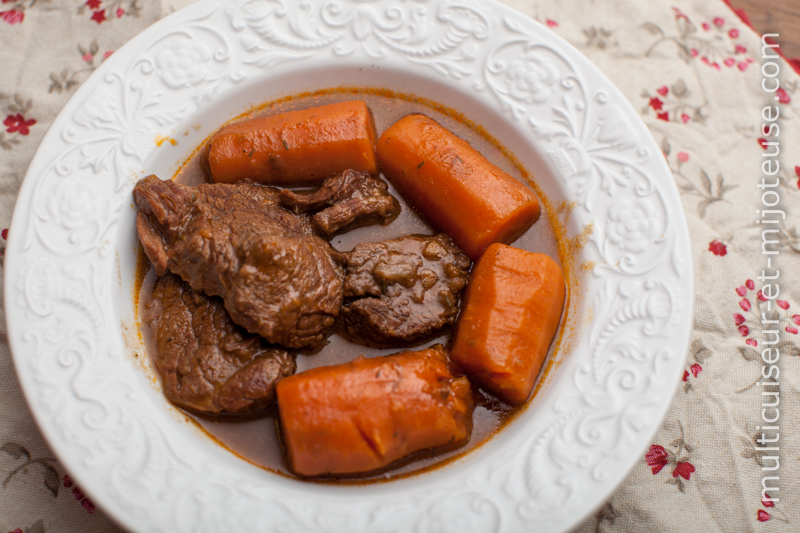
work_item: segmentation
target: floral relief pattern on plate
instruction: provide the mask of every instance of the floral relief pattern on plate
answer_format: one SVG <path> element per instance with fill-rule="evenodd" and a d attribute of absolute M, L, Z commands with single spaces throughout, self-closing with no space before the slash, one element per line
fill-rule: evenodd
<path fill-rule="evenodd" d="M 381 2 L 322 2 L 319 8 L 309 2 L 303 2 L 297 7 L 281 1 L 251 0 L 242 4 L 233 14 L 233 25 L 237 30 L 248 28 L 256 35 L 247 35 L 241 43 L 251 56 L 244 62 L 270 68 L 283 62 L 310 58 L 322 51 L 331 50 L 335 56 L 347 56 L 358 50 L 365 52 L 369 58 L 378 60 L 394 55 L 414 64 L 432 68 L 439 74 L 459 79 L 472 74 L 471 65 L 479 51 L 476 43 L 487 39 L 490 29 L 490 22 L 480 8 L 452 3 L 417 0 L 398 5 Z"/>
<path fill-rule="evenodd" d="M 692 277 L 688 236 L 677 191 L 649 133 L 619 92 L 582 56 L 539 24 L 489 0 L 460 1 L 434 0 L 344 0 L 315 3 L 271 0 L 203 1 L 161 21 L 108 58 L 76 93 L 48 132 L 23 184 L 6 253 L 9 336 L 22 386 L 39 424 L 64 463 L 96 503 L 123 524 L 148 531 L 260 531 L 266 522 L 276 531 L 381 531 L 391 529 L 440 532 L 444 524 L 462 531 L 566 530 L 575 525 L 607 496 L 646 451 L 675 392 L 692 323 Z M 254 468 L 192 432 L 148 383 L 146 374 L 126 355 L 132 348 L 123 331 L 132 311 L 129 266 L 136 249 L 130 191 L 136 179 L 170 157 L 186 157 L 174 144 L 161 143 L 237 94 L 271 96 L 261 88 L 280 75 L 298 75 L 298 87 L 325 87 L 325 81 L 302 75 L 319 67 L 377 64 L 386 71 L 401 72 L 477 100 L 540 154 L 553 175 L 546 187 L 552 199 L 575 203 L 571 236 L 586 233 L 591 244 L 583 246 L 576 263 L 593 265 L 586 278 L 571 297 L 569 313 L 582 330 L 527 410 L 507 429 L 477 451 L 434 473 L 367 487 L 336 487 L 304 484 Z M 183 144 L 206 137 L 216 125 L 205 124 Z M 383 82 L 378 68 L 373 84 Z"/>

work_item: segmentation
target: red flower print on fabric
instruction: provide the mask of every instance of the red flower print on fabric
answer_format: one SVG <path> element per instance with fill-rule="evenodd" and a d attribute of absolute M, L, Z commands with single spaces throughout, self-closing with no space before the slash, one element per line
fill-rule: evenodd
<path fill-rule="evenodd" d="M 66 68 L 59 73 L 51 72 L 50 76 L 51 84 L 49 90 L 51 93 L 55 91 L 60 93 L 65 91 L 69 92 L 72 88 L 77 86 L 92 72 L 97 69 L 99 65 L 109 57 L 113 52 L 109 50 L 101 54 L 99 41 L 95 38 L 88 46 L 81 43 L 78 44 L 77 51 L 81 60 L 85 65 L 74 69 Z"/>
<path fill-rule="evenodd" d="M 90 515 L 94 513 L 95 508 L 93 504 L 88 500 L 80 489 L 76 486 L 73 487 L 74 483 L 68 475 L 65 475 L 63 479 L 63 485 L 66 489 L 72 487 L 72 492 L 76 500 L 80 501 L 82 506 L 86 511 Z"/>
<path fill-rule="evenodd" d="M 776 97 L 777 97 L 779 102 L 783 104 L 787 104 L 791 103 L 791 98 L 787 92 L 786 92 L 782 87 L 777 89 L 776 93 Z"/>
<path fill-rule="evenodd" d="M 739 301 L 739 306 L 745 313 L 750 311 L 752 309 L 752 305 L 750 301 L 747 297 L 750 290 L 754 290 L 755 284 L 752 279 L 748 279 L 744 284 L 734 289 L 737 296 L 741 298 Z M 757 343 L 754 339 L 748 338 L 751 332 L 750 327 L 746 324 L 747 320 L 743 314 L 739 313 L 733 313 L 734 322 L 740 335 L 746 338 L 746 344 L 753 347 L 757 346 Z"/>
<path fill-rule="evenodd" d="M 643 91 L 642 98 L 647 99 L 647 104 L 642 110 L 642 114 L 647 115 L 652 110 L 660 120 L 687 123 L 694 117 L 698 119 L 703 117 L 702 111 L 706 104 L 698 105 L 692 102 L 692 92 L 683 79 L 678 79 L 672 86 L 663 85 L 655 89 L 653 94 L 648 90 Z"/>
<path fill-rule="evenodd" d="M 677 153 L 677 158 L 679 162 L 684 163 L 688 162 L 690 159 L 689 153 L 685 152 L 682 151 Z"/>
<path fill-rule="evenodd" d="M 9 229 L 5 228 L 0 232 L 0 238 L 1 236 L 3 240 L 7 240 L 8 232 L 8 230 Z"/>
<path fill-rule="evenodd" d="M 688 21 L 689 21 L 688 17 L 678 8 L 673 6 L 672 8 L 673 10 L 676 14 L 676 19 L 678 20 L 682 19 Z"/>
<path fill-rule="evenodd" d="M 89 19 L 95 21 L 98 25 L 106 22 L 110 22 L 130 15 L 137 16 L 141 12 L 142 8 L 139 0 L 116 0 L 112 1 L 98 0 L 82 0 L 83 4 L 78 10 L 79 14 L 89 10 L 91 14 Z"/>
<path fill-rule="evenodd" d="M 693 381 L 690 381 L 690 376 L 696 379 L 703 370 L 702 364 L 713 355 L 713 352 L 704 345 L 702 341 L 698 340 L 694 340 L 691 346 L 690 353 L 690 359 L 692 363 L 689 368 L 684 370 L 682 381 L 684 382 L 684 393 L 687 393 L 694 388 Z"/>
<path fill-rule="evenodd" d="M 676 485 L 681 492 L 685 492 L 685 483 L 690 480 L 692 475 L 696 470 L 690 459 L 694 447 L 685 442 L 685 436 L 683 426 L 678 420 L 681 435 L 670 444 L 668 448 L 657 444 L 652 444 L 649 450 L 645 455 L 645 462 L 650 468 L 654 476 L 658 474 L 668 465 L 671 469 L 671 476 L 667 476 L 665 483 Z M 693 346 L 701 350 L 707 350 L 700 340 L 693 341 Z"/>
<path fill-rule="evenodd" d="M 766 493 L 762 494 L 761 504 L 766 508 L 772 510 L 768 513 L 765 509 L 760 509 L 757 514 L 757 519 L 762 522 L 765 522 L 774 518 L 785 523 L 789 523 L 788 517 L 783 512 L 777 508 L 775 503 L 778 499 L 773 499 L 770 494 Z"/>
<path fill-rule="evenodd" d="M 738 304 L 744 314 L 737 312 L 732 313 L 734 323 L 740 335 L 745 338 L 745 343 L 749 346 L 754 348 L 758 346 L 757 340 L 749 337 L 759 329 L 755 328 L 750 328 L 748 323 L 747 314 L 751 312 L 755 323 L 759 323 L 764 315 L 763 303 L 771 301 L 764 294 L 761 289 L 756 290 L 756 285 L 753 279 L 747 279 L 743 285 L 736 287 L 734 291 L 738 298 Z M 794 335 L 800 335 L 800 314 L 791 314 L 790 310 L 792 306 L 790 302 L 786 300 L 773 299 L 777 309 L 785 312 L 780 313 L 780 322 L 791 322 L 787 325 L 779 325 L 788 333 Z M 746 361 L 753 361 L 759 359 L 759 353 L 740 346 L 739 350 Z M 791 348 L 790 352 L 794 355 L 800 353 L 800 349 L 790 341 Z M 749 389 L 759 381 L 756 381 L 738 393 Z M 755 291 L 755 300 L 752 296 L 749 291 Z M 775 311 L 770 302 L 768 309 Z"/>
<path fill-rule="evenodd" d="M 695 467 L 691 463 L 687 462 L 678 462 L 673 472 L 673 477 L 677 477 L 679 476 L 689 481 L 691 474 L 695 472 Z"/>
<path fill-rule="evenodd" d="M 645 459 L 647 463 L 651 468 L 653 475 L 658 474 L 668 462 L 669 458 L 668 454 L 663 446 L 653 444 L 650 449 L 645 455 Z"/>
<path fill-rule="evenodd" d="M 15 115 L 8 115 L 3 123 L 6 127 L 6 131 L 9 133 L 13 133 L 18 132 L 22 135 L 28 135 L 30 132 L 29 128 L 37 122 L 35 119 L 26 120 L 22 114 L 18 113 Z"/>
<path fill-rule="evenodd" d="M 651 98 L 649 102 L 649 104 L 654 110 L 659 111 L 663 109 L 663 103 L 660 99 L 656 97 L 657 98 Z"/>
<path fill-rule="evenodd" d="M 754 59 L 745 55 L 748 50 L 737 42 L 741 35 L 741 29 L 734 27 L 735 21 L 728 22 L 724 17 L 716 17 L 711 21 L 693 21 L 677 7 L 672 7 L 675 14 L 677 33 L 672 34 L 652 22 L 645 27 L 657 39 L 648 49 L 644 56 L 650 56 L 654 49 L 667 42 L 672 42 L 678 45 L 678 53 L 681 59 L 688 62 L 690 58 L 700 58 L 703 64 L 718 71 L 722 70 L 721 65 L 731 68 L 737 65 L 737 60 L 733 56 L 739 54 L 743 60 L 739 68 L 743 72 Z M 702 32 L 698 31 L 702 27 Z"/>
<path fill-rule="evenodd" d="M 721 257 L 727 255 L 727 248 L 725 244 L 717 240 L 713 240 L 709 245 L 708 250 L 717 256 Z"/>
<path fill-rule="evenodd" d="M 23 11 L 19 11 L 12 8 L 11 10 L 0 12 L 0 17 L 5 22 L 11 25 L 22 23 L 25 15 Z"/>
<path fill-rule="evenodd" d="M 559 23 L 554 20 L 550 19 L 547 19 L 546 22 L 547 26 L 552 28 L 560 26 L 559 25 Z"/>

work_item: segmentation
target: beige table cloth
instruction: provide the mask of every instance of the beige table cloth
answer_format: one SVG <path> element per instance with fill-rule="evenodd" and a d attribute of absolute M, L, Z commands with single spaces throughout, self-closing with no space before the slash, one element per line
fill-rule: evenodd
<path fill-rule="evenodd" d="M 682 383 L 676 383 L 677 396 L 664 426 L 622 487 L 578 529 L 582 532 L 709 532 L 800 531 L 800 393 L 800 287 L 797 282 L 800 263 L 800 100 L 799 79 L 788 62 L 762 58 L 762 40 L 721 0 L 505 0 L 508 4 L 543 23 L 577 47 L 606 73 L 638 110 L 664 152 L 681 195 L 691 232 L 697 287 L 694 334 Z M 32 156 L 52 120 L 81 83 L 120 46 L 152 23 L 191 2 L 183 0 L 1 0 L 0 13 L 0 248 L 2 254 L 16 195 Z M 38 432 L 20 390 L 11 361 L 3 317 L 0 328 L 0 533 L 112 532 L 120 530 L 68 476 Z M 773 366 L 765 364 L 761 351 L 775 336 L 763 334 L 763 320 L 774 320 L 781 357 Z M 762 403 L 780 401 L 779 430 L 763 430 Z M 778 279 L 770 281 L 762 241 L 762 230 L 771 228 L 773 267 L 780 271 Z M 769 178 L 762 168 L 763 155 L 773 152 L 779 142 L 778 172 Z M 637 232 L 636 212 L 619 221 L 621 232 Z M 762 193 L 774 190 L 779 203 L 763 214 Z M 778 296 L 761 291 L 766 284 L 779 285 Z M 780 452 L 764 451 L 762 447 L 778 447 Z M 769 474 L 767 491 L 761 481 Z M 780 396 L 762 394 L 777 389 Z M 766 218 L 776 224 L 758 224 Z"/>

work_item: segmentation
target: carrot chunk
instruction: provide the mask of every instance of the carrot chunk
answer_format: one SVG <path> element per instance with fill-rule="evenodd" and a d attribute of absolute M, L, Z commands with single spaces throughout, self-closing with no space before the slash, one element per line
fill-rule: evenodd
<path fill-rule="evenodd" d="M 427 116 L 416 114 L 404 117 L 385 131 L 378 140 L 377 151 L 378 162 L 385 175 L 398 189 L 408 202 L 425 215 L 454 241 L 471 260 L 476 260 L 491 243 L 498 242 L 509 243 L 521 235 L 538 219 L 540 212 L 538 201 L 532 191 L 520 182 L 491 163 L 467 143 Z"/>
<path fill-rule="evenodd" d="M 212 136 L 209 144 L 208 161 L 213 182 L 228 183 L 245 180 L 273 185 L 304 185 L 317 183 L 326 178 L 349 169 L 377 174 L 375 147 L 376 132 L 372 115 L 364 101 L 358 100 L 337 103 L 247 120 L 226 126 Z"/>
<path fill-rule="evenodd" d="M 454 341 L 451 350 L 451 358 L 463 367 L 464 371 L 482 386 L 510 404 L 517 405 L 525 401 L 530 394 L 560 321 L 565 295 L 565 282 L 560 266 L 547 255 L 532 253 L 500 244 L 492 244 L 474 266 L 466 293 L 462 314 L 458 322 Z"/>
<path fill-rule="evenodd" d="M 469 382 L 466 377 L 454 378 L 446 366 L 446 354 L 440 345 L 424 350 L 367 359 L 360 357 L 349 363 L 312 369 L 280 381 L 276 389 L 278 401 L 282 436 L 290 467 L 295 473 L 305 476 L 364 473 L 378 470 L 415 452 L 457 445 L 466 441 L 471 433 L 472 399 Z"/>

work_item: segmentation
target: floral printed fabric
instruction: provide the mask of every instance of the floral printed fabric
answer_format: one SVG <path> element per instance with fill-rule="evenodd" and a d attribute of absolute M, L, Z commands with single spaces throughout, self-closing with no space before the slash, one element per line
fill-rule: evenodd
<path fill-rule="evenodd" d="M 3 253 L 16 195 L 31 159 L 49 125 L 80 84 L 117 49 L 144 29 L 166 15 L 186 5 L 189 1 L 95 0 L 1 0 L 0 12 L 0 259 Z M 38 432 L 25 403 L 14 372 L 6 340 L 5 319 L 0 305 L 0 451 L 0 532 L 27 533 L 75 532 L 90 533 L 121 532 L 119 528 L 98 509 L 58 462 Z"/>
<path fill-rule="evenodd" d="M 581 50 L 622 90 L 659 142 L 681 193 L 692 236 L 697 288 L 694 339 L 675 403 L 661 431 L 622 487 L 577 530 L 583 532 L 735 532 L 800 530 L 798 414 L 800 410 L 800 285 L 794 280 L 800 269 L 800 116 L 800 87 L 789 63 L 781 62 L 780 90 L 768 95 L 761 87 L 761 40 L 722 0 L 505 0 L 509 5 L 540 21 Z M 79 84 L 126 41 L 157 20 L 191 1 L 91 0 L 2 0 L 0 7 L 0 247 L 2 253 L 18 188 L 44 132 Z M 0 468 L 0 532 L 44 533 L 57 531 L 110 532 L 119 530 L 72 481 L 37 432 L 15 377 L 7 347 L 4 319 L 0 323 Z M 777 227 L 781 292 L 768 318 L 780 321 L 781 381 L 780 489 L 762 494 L 762 468 L 771 462 L 759 443 L 763 386 L 759 382 L 763 364 L 761 315 L 767 311 L 760 273 L 765 266 L 756 211 L 761 205 L 762 155 L 780 135 L 780 207 L 787 215 Z M 780 107 L 779 132 L 762 129 L 764 105 Z"/>

